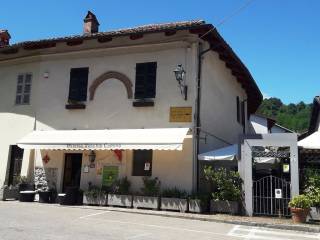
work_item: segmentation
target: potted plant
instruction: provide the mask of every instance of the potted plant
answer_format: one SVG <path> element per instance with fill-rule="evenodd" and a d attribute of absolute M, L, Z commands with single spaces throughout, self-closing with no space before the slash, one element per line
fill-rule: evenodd
<path fill-rule="evenodd" d="M 233 214 L 239 214 L 239 203 L 241 200 L 242 191 L 241 193 L 242 180 L 238 172 L 230 171 L 225 168 L 220 168 L 215 170 L 210 166 L 204 169 L 205 176 L 207 180 L 211 181 L 214 187 L 212 194 L 211 192 L 212 199 L 210 202 L 210 212 L 215 212 Z"/>
<path fill-rule="evenodd" d="M 143 186 L 141 189 L 141 193 L 133 197 L 133 207 L 136 208 L 154 209 L 158 210 L 160 206 L 160 197 L 159 199 L 160 189 L 161 183 L 157 177 L 153 178 L 149 177 L 145 177 L 141 180 L 143 180 Z"/>
<path fill-rule="evenodd" d="M 106 193 L 100 188 L 96 186 L 92 186 L 90 182 L 89 185 L 89 186 L 87 191 L 84 191 L 83 198 L 83 204 L 88 205 L 105 205 L 106 203 Z"/>
<path fill-rule="evenodd" d="M 163 190 L 161 196 L 161 201 L 160 208 L 163 210 L 171 210 L 175 211 L 186 212 L 188 209 L 188 201 L 187 196 L 188 196 L 187 192 L 183 190 L 179 190 L 179 189 L 175 187 L 173 188 L 168 188 Z"/>
<path fill-rule="evenodd" d="M 194 213 L 204 213 L 208 211 L 210 196 L 207 194 L 202 193 L 198 194 L 193 194 L 189 197 L 188 206 L 188 211 Z"/>
<path fill-rule="evenodd" d="M 312 202 L 307 195 L 302 194 L 297 196 L 296 196 L 289 202 L 289 206 L 292 214 L 292 219 L 294 223 L 305 223 L 306 221 L 306 219 L 310 211 L 310 209 Z"/>
<path fill-rule="evenodd" d="M 21 182 L 21 177 L 19 176 L 14 176 L 13 180 L 12 185 L 4 185 L 1 189 L 2 193 L 0 195 L 3 201 L 10 199 L 18 200 L 19 198 L 19 185 Z"/>
<path fill-rule="evenodd" d="M 311 202 L 310 215 L 311 219 L 314 220 L 320 220 L 320 174 L 319 170 L 309 168 L 304 170 L 304 175 L 303 173 L 304 178 L 304 182 L 303 187 L 304 185 L 303 193 L 308 196 Z"/>
<path fill-rule="evenodd" d="M 35 189 L 35 185 L 29 182 L 26 176 L 21 176 L 20 179 L 18 186 L 19 190 L 19 192 L 22 191 L 34 191 Z"/>
<path fill-rule="evenodd" d="M 39 197 L 39 202 L 42 203 L 51 203 L 52 193 L 49 188 L 50 187 L 43 187 L 38 191 Z"/>
<path fill-rule="evenodd" d="M 107 199 L 107 205 L 112 206 L 128 207 L 132 207 L 132 203 L 133 199 L 132 195 L 130 194 L 130 190 L 131 184 L 127 177 L 126 177 L 119 179 L 115 182 L 111 188 L 111 190 L 108 194 Z"/>

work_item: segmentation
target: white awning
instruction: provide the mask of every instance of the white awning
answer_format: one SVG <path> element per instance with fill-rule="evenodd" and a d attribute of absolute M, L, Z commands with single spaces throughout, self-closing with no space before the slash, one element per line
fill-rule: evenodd
<path fill-rule="evenodd" d="M 204 153 L 198 155 L 198 160 L 212 161 L 216 161 L 227 160 L 231 161 L 236 159 L 238 152 L 238 145 L 236 144 L 229 146 Z"/>
<path fill-rule="evenodd" d="M 135 149 L 169 150 L 182 150 L 183 142 L 190 128 L 158 128 L 156 129 L 126 129 L 104 130 L 63 130 L 41 131 L 33 131 L 19 141 L 18 146 L 25 149 L 37 149 L 60 150 L 90 150 Z"/>
<path fill-rule="evenodd" d="M 298 142 L 298 146 L 307 149 L 320 149 L 320 131 L 317 131 L 315 132 L 309 136 L 303 139 Z"/>

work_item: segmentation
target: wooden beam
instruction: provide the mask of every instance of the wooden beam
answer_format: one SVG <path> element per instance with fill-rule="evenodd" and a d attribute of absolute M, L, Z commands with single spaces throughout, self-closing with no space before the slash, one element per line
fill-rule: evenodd
<path fill-rule="evenodd" d="M 5 50 L 1 51 L 2 54 L 8 54 L 6 55 L 10 54 L 13 54 L 18 53 L 19 49 L 17 48 L 12 48 Z"/>
<path fill-rule="evenodd" d="M 66 44 L 69 46 L 73 46 L 80 45 L 84 42 L 83 41 L 82 39 L 79 39 L 75 40 L 71 40 L 66 42 Z"/>
<path fill-rule="evenodd" d="M 101 36 L 103 37 L 98 37 L 97 40 L 99 43 L 104 43 L 109 42 L 113 40 L 112 37 L 108 36 Z"/>
<path fill-rule="evenodd" d="M 131 34 L 130 37 L 131 40 L 135 40 L 143 38 L 143 34 L 139 33 L 135 33 L 137 34 Z"/>
<path fill-rule="evenodd" d="M 24 47 L 25 50 L 33 50 L 42 49 L 56 47 L 56 42 L 41 42 L 43 43 L 38 43 L 26 44 Z"/>
<path fill-rule="evenodd" d="M 165 36 L 171 36 L 176 34 L 178 32 L 175 30 L 168 30 L 166 31 L 165 32 Z"/>

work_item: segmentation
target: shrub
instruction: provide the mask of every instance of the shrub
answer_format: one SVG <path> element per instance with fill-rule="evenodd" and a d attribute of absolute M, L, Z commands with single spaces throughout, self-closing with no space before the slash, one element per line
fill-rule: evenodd
<path fill-rule="evenodd" d="M 207 202 L 209 201 L 211 197 L 210 194 L 206 193 L 194 193 L 190 195 L 189 198 L 193 200 L 200 200 L 202 202 Z"/>
<path fill-rule="evenodd" d="M 89 186 L 88 190 L 84 192 L 84 193 L 87 198 L 91 198 L 95 199 L 99 197 L 97 196 L 101 196 L 99 195 L 103 193 L 103 192 L 99 187 L 90 185 Z"/>
<path fill-rule="evenodd" d="M 215 189 L 211 189 L 213 190 L 212 194 L 212 198 L 215 200 L 230 201 L 238 201 L 241 199 L 241 195 L 242 191 L 241 190 L 242 182 L 243 182 L 238 172 L 232 171 L 230 171 L 225 168 L 220 168 L 216 170 L 212 169 L 212 166 L 207 166 L 209 167 L 205 167 L 204 171 L 205 177 L 207 180 L 215 185 Z"/>
<path fill-rule="evenodd" d="M 304 194 L 308 196 L 311 201 L 312 206 L 319 207 L 320 207 L 320 177 L 319 170 L 315 169 L 309 169 L 311 168 L 304 170 Z"/>
<path fill-rule="evenodd" d="M 312 202 L 309 198 L 309 197 L 303 194 L 299 195 L 294 197 L 293 198 L 289 203 L 289 207 L 293 208 L 297 208 L 308 209 L 311 207 L 312 203 Z"/>
<path fill-rule="evenodd" d="M 116 180 L 112 188 L 112 193 L 117 194 L 121 194 L 126 195 L 130 193 L 130 189 L 131 185 L 130 181 L 126 178 L 128 177 L 126 177 Z"/>
<path fill-rule="evenodd" d="M 162 197 L 173 198 L 186 198 L 188 195 L 186 191 L 178 189 L 179 188 L 175 187 L 173 188 L 167 188 L 163 190 L 161 195 Z"/>
<path fill-rule="evenodd" d="M 157 177 L 155 178 L 147 177 L 143 177 L 143 187 L 141 189 L 142 194 L 146 196 L 158 196 L 160 192 L 160 188 L 161 184 L 158 178 Z"/>

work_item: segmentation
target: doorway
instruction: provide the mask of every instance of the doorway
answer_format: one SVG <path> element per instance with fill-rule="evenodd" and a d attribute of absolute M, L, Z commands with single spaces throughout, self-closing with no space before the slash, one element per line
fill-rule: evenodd
<path fill-rule="evenodd" d="M 15 185 L 19 182 L 18 178 L 19 179 L 21 172 L 22 162 L 24 150 L 20 148 L 16 145 L 12 145 L 11 147 L 10 145 L 10 159 L 9 170 L 8 181 L 8 185 Z"/>
<path fill-rule="evenodd" d="M 63 186 L 62 191 L 65 192 L 66 188 L 69 187 L 80 187 L 81 172 L 82 162 L 82 153 L 68 153 L 66 154 L 65 155 L 65 162 L 64 171 Z"/>

